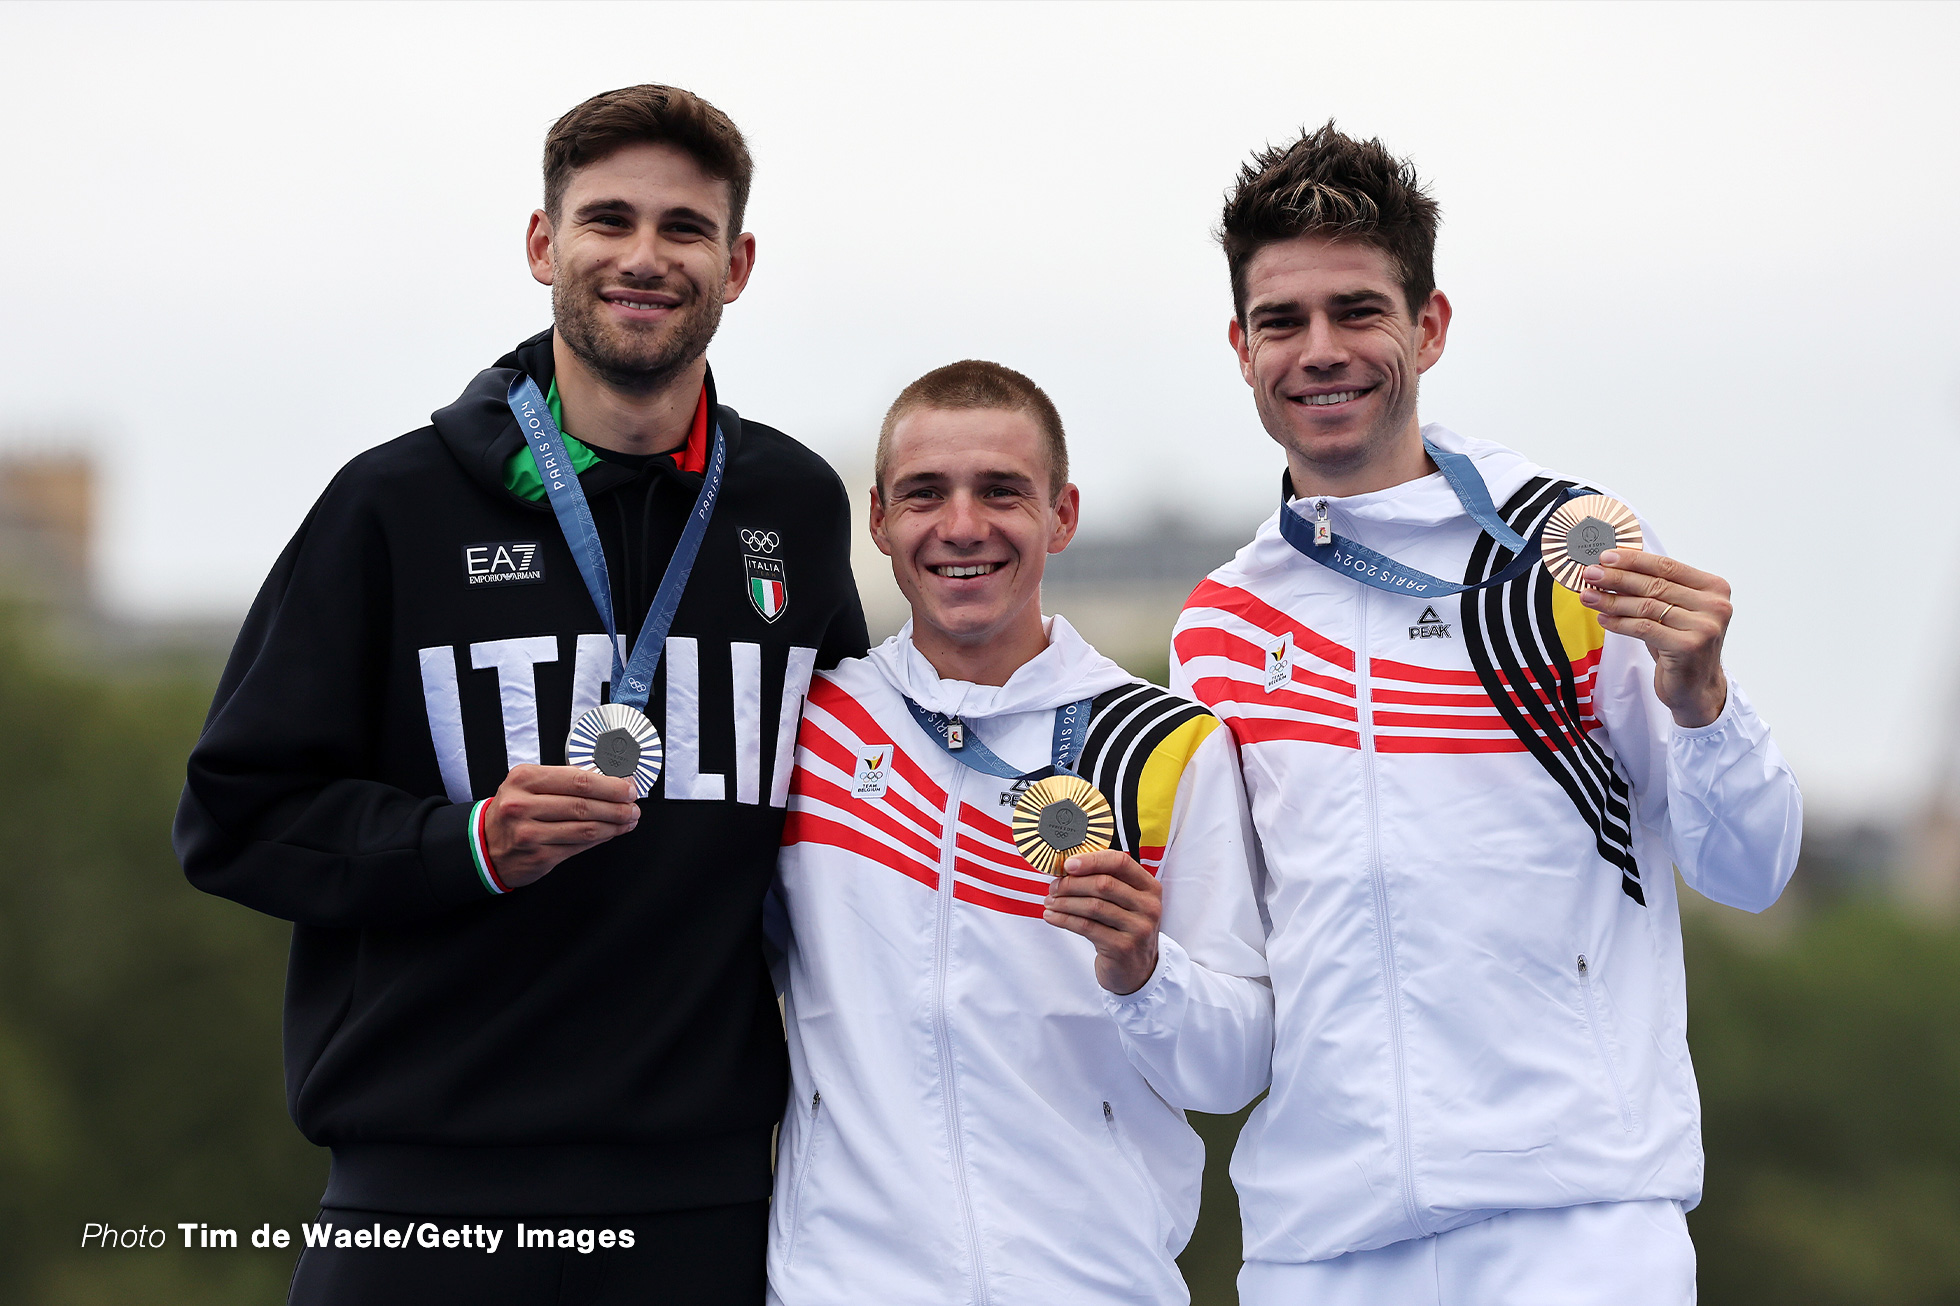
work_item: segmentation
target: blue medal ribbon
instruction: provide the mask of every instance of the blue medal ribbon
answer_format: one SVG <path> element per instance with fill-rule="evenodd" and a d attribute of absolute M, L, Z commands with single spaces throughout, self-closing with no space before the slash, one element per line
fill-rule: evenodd
<path fill-rule="evenodd" d="M 587 501 L 543 394 L 529 376 L 522 373 L 509 386 L 507 401 L 536 460 L 548 499 L 607 633 L 613 663 L 611 700 L 643 713 L 670 628 L 721 487 L 726 464 L 726 441 L 717 422 L 705 477 L 680 538 L 664 572 L 630 657 L 622 660 L 604 551 Z"/>
<path fill-rule="evenodd" d="M 916 721 L 951 757 L 972 769 L 1001 778 L 1028 783 L 1059 773 L 1072 773 L 1085 745 L 1093 699 L 1085 699 L 1056 708 L 1054 721 L 1051 765 L 1032 772 L 1023 772 L 1008 764 L 990 749 L 975 735 L 962 730 L 963 744 L 956 749 L 951 741 L 952 717 L 925 709 L 906 696 L 906 706 Z"/>
<path fill-rule="evenodd" d="M 1281 506 L 1280 532 L 1289 544 L 1305 556 L 1361 583 L 1392 593 L 1425 597 L 1443 597 L 1503 584 L 1525 573 L 1540 561 L 1540 545 L 1521 536 L 1497 513 L 1486 486 L 1469 457 L 1444 450 L 1425 438 L 1424 447 L 1468 514 L 1498 545 L 1516 555 L 1508 565 L 1485 581 L 1470 584 L 1441 580 L 1331 531 L 1329 543 L 1316 544 L 1314 527 L 1293 504 Z"/>

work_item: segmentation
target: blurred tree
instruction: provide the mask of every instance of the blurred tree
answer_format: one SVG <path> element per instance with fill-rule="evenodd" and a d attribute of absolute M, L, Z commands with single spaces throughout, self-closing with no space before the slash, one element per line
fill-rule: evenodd
<path fill-rule="evenodd" d="M 324 1157 L 297 1134 L 284 1110 L 279 1034 L 287 926 L 198 893 L 185 882 L 168 842 L 182 771 L 216 678 L 211 669 L 66 672 L 28 638 L 18 617 L 0 612 L 0 842 L 9 864 L 0 881 L 0 1300 L 58 1305 L 278 1301 L 291 1269 L 292 1252 L 182 1251 L 181 1220 L 240 1230 L 242 1243 L 260 1223 L 292 1225 L 311 1214 L 324 1180 Z M 164 1227 L 168 1250 L 109 1250 L 79 1247 L 90 1221 L 117 1228 Z"/>

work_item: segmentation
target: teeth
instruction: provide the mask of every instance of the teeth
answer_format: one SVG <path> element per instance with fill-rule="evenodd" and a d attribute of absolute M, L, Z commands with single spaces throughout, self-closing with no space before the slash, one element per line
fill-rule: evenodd
<path fill-rule="evenodd" d="M 1359 397 L 1363 393 L 1359 390 L 1308 396 L 1303 397 L 1303 403 L 1312 406 L 1325 406 L 1349 401 Z"/>
<path fill-rule="evenodd" d="M 957 565 L 942 566 L 930 568 L 938 574 L 950 578 L 961 578 L 985 575 L 994 571 L 999 564 L 976 564 L 963 566 Z"/>

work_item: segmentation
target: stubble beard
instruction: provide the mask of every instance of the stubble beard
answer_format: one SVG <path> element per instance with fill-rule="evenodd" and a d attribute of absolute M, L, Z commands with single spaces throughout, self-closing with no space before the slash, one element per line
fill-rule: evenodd
<path fill-rule="evenodd" d="M 720 286 L 711 294 L 694 294 L 664 323 L 644 331 L 625 330 L 603 319 L 604 304 L 591 284 L 560 279 L 552 287 L 554 328 L 575 357 L 606 385 L 620 392 L 645 395 L 664 388 L 703 355 L 718 328 L 723 308 Z"/>

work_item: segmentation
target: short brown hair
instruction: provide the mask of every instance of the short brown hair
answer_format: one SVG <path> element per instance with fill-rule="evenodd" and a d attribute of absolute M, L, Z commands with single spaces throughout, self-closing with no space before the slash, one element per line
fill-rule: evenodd
<path fill-rule="evenodd" d="M 1408 161 L 1395 159 L 1377 138 L 1363 142 L 1344 135 L 1331 120 L 1284 148 L 1268 146 L 1243 166 L 1225 205 L 1218 236 L 1228 260 L 1236 317 L 1245 321 L 1245 269 L 1259 248 L 1304 235 L 1354 241 L 1382 250 L 1395 266 L 1411 315 L 1419 313 L 1435 288 L 1433 257 L 1440 210 Z"/>
<path fill-rule="evenodd" d="M 709 176 L 728 183 L 730 196 L 728 243 L 740 234 L 753 175 L 753 162 L 741 132 L 727 115 L 707 101 L 683 89 L 655 84 L 644 84 L 606 92 L 588 99 L 559 118 L 546 137 L 543 162 L 546 214 L 556 224 L 563 196 L 573 173 L 630 144 L 666 142 L 688 153 Z"/>
<path fill-rule="evenodd" d="M 903 417 L 917 409 L 960 410 L 993 409 L 1025 413 L 1033 419 L 1042 434 L 1048 461 L 1051 501 L 1059 498 L 1068 478 L 1068 456 L 1063 424 L 1055 406 L 1043 390 L 1024 374 L 994 362 L 968 359 L 933 369 L 907 386 L 892 403 L 881 426 L 874 464 L 875 487 L 882 501 L 894 429 Z"/>

